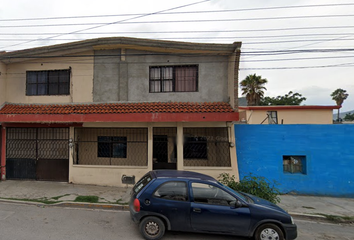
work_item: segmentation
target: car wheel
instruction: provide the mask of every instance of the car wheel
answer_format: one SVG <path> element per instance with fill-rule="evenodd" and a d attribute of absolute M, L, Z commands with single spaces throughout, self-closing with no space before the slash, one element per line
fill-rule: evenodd
<path fill-rule="evenodd" d="M 282 231 L 277 225 L 271 224 L 262 224 L 257 230 L 255 234 L 255 240 L 284 240 L 284 235 Z"/>
<path fill-rule="evenodd" d="M 165 226 L 163 222 L 160 218 L 156 217 L 145 217 L 140 223 L 139 228 L 141 233 L 145 239 L 150 240 L 157 240 L 162 238 L 165 232 Z"/>

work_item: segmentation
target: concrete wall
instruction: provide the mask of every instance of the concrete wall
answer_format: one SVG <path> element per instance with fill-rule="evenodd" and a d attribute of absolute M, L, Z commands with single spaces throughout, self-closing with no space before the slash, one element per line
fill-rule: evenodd
<path fill-rule="evenodd" d="M 159 101 L 164 102 L 170 101 L 187 102 L 209 102 L 228 101 L 228 56 L 189 56 L 166 54 L 158 54 L 154 53 L 127 49 L 123 61 L 119 55 L 122 50 L 101 50 L 95 51 L 94 84 L 94 91 L 93 98 L 95 102 L 119 101 L 148 102 L 146 101 L 155 102 Z M 185 65 L 194 64 L 199 65 L 198 92 L 149 93 L 149 66 Z M 108 55 L 115 55 L 111 57 Z"/>
<path fill-rule="evenodd" d="M 6 102 L 15 103 L 59 103 L 82 102 L 92 102 L 93 100 L 92 96 L 93 88 L 93 57 L 65 57 L 61 58 L 52 58 L 38 60 L 34 60 L 10 64 L 7 65 L 6 95 Z M 59 69 L 69 69 L 71 66 L 71 78 L 70 95 L 60 96 L 26 96 L 26 71 L 56 70 Z M 94 52 L 83 52 L 79 55 L 92 55 Z"/>
<path fill-rule="evenodd" d="M 275 180 L 280 183 L 279 188 L 283 193 L 294 192 L 300 194 L 354 197 L 354 125 L 235 125 L 235 130 L 239 173 L 241 179 L 250 173 L 265 177 L 271 180 Z M 295 155 L 306 156 L 306 174 L 297 173 L 293 174 L 283 172 L 283 155 Z"/>
<path fill-rule="evenodd" d="M 7 77 L 6 65 L 1 62 L 0 63 L 0 107 L 2 106 L 5 101 L 6 97 L 6 75 Z"/>
<path fill-rule="evenodd" d="M 274 111 L 277 111 L 278 119 L 278 124 L 281 124 L 283 119 L 283 124 L 333 124 L 333 109 L 292 109 L 286 110 L 278 109 L 274 109 Z M 267 110 L 240 110 L 240 120 L 245 119 L 248 124 L 268 124 L 268 120 L 264 120 L 267 116 Z"/>

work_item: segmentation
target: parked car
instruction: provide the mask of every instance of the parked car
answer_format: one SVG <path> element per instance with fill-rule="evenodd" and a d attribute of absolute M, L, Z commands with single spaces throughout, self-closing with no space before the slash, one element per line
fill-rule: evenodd
<path fill-rule="evenodd" d="M 297 236 L 297 227 L 294 223 L 292 217 L 282 209 L 276 205 L 258 197 L 251 195 L 235 191 L 220 183 L 210 176 L 194 172 L 171 170 L 157 170 L 149 172 L 140 179 L 135 185 L 132 190 L 130 204 L 130 211 L 131 217 L 134 222 L 139 223 L 139 228 L 141 233 L 145 239 L 152 240 L 161 239 L 166 230 L 179 231 L 199 232 L 242 236 L 247 237 L 253 237 L 257 240 L 274 240 L 295 239 Z"/>

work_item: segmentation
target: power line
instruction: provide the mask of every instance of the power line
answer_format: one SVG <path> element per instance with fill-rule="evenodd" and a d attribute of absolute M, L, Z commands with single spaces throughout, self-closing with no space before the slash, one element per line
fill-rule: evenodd
<path fill-rule="evenodd" d="M 93 62 L 93 58 L 97 57 L 101 59 L 107 59 L 121 57 L 121 54 L 108 55 L 102 54 L 93 54 L 87 55 L 60 56 L 36 56 L 36 55 L 20 57 L 9 57 L 3 56 L 2 59 L 14 59 L 18 58 L 31 59 L 36 59 L 41 58 L 42 60 L 34 61 L 30 63 L 63 63 L 92 64 Z M 295 61 L 304 60 L 327 59 L 335 59 L 354 58 L 354 55 L 332 56 L 310 57 L 291 58 L 265 59 L 260 59 L 254 60 L 244 59 L 243 54 L 241 54 L 241 58 L 240 62 L 259 62 L 282 61 Z M 140 54 L 134 53 L 136 54 L 123 54 L 127 57 L 142 56 L 169 56 L 184 57 L 192 60 L 187 61 L 189 62 L 194 63 L 192 59 L 195 57 L 199 57 L 202 55 L 186 54 L 181 54 L 159 53 L 138 53 Z M 210 61 L 203 61 L 200 63 L 215 63 L 230 62 L 227 60 L 214 60 Z M 53 58 L 59 59 L 62 58 L 71 59 L 64 62 L 56 60 L 49 61 L 43 59 L 50 59 Z M 150 63 L 159 64 L 166 64 L 166 61 L 156 61 Z M 261 55 L 252 55 L 255 56 L 272 56 L 275 54 L 263 54 Z M 137 64 L 146 63 L 143 61 L 136 61 L 130 64 Z M 168 63 L 172 64 L 175 63 L 180 64 L 180 62 L 176 62 L 171 61 Z M 354 49 L 350 50 L 354 51 Z"/>
<path fill-rule="evenodd" d="M 254 51 L 242 51 L 240 55 L 253 55 L 264 56 L 276 54 L 287 54 L 310 53 L 323 53 L 346 52 L 354 52 L 354 48 L 337 48 L 333 49 L 307 49 L 285 50 L 276 50 Z M 44 59 L 53 58 L 72 58 L 93 57 L 120 57 L 124 55 L 120 54 L 112 54 L 114 55 L 100 54 L 70 55 L 48 55 L 44 56 L 38 55 L 14 56 L 8 56 L 4 55 L 0 55 L 0 59 L 17 59 L 26 58 L 24 59 L 31 58 L 46 58 Z M 166 53 L 127 53 L 123 56 L 168 56 L 191 57 L 210 56 L 209 54 L 205 54 L 181 53 L 176 54 Z"/>
<path fill-rule="evenodd" d="M 338 64 L 330 65 L 325 65 L 309 66 L 291 67 L 281 67 L 263 68 L 242 68 L 238 69 L 241 71 L 248 70 L 288 70 L 305 69 L 320 68 L 324 68 L 341 67 L 353 67 L 354 63 L 354 62 L 349 63 Z"/>
<path fill-rule="evenodd" d="M 354 4 L 354 3 L 343 3 L 337 4 L 326 4 L 306 5 L 284 6 L 269 7 L 257 8 L 235 9 L 231 10 L 223 10 L 201 11 L 194 11 L 174 12 L 165 13 L 167 12 L 158 13 L 162 15 L 184 14 L 188 14 L 211 13 L 218 13 L 233 12 L 252 11 L 267 10 L 288 9 L 299 8 L 328 7 L 349 6 L 353 6 Z M 31 18 L 9 19 L 0 19 L 0 23 L 2 21 L 31 21 L 36 20 L 34 21 L 43 20 L 52 20 L 67 19 L 90 18 L 96 18 L 117 17 L 136 16 L 145 15 L 149 13 L 132 13 L 130 14 L 126 14 L 104 15 L 96 15 L 80 16 L 58 17 L 53 17 Z"/>
<path fill-rule="evenodd" d="M 124 20 L 113 22 L 108 23 L 104 22 L 90 23 L 74 23 L 52 24 L 48 24 L 26 25 L 0 25 L 0 28 L 17 28 L 40 27 L 52 27 L 73 26 L 96 25 L 101 25 L 99 26 L 93 27 L 86 30 L 94 29 L 102 25 L 125 24 L 152 24 L 175 23 L 187 23 L 194 22 L 192 23 L 209 22 L 220 22 L 243 21 L 256 21 L 273 20 L 296 19 L 319 18 L 326 18 L 349 17 L 354 17 L 354 14 L 345 14 L 341 15 L 335 14 L 337 15 L 317 15 L 297 16 L 293 16 L 271 17 L 249 18 L 245 18 L 223 19 L 200 19 L 178 20 L 167 20 L 163 21 L 163 20 L 154 21 L 132 22 L 125 22 L 131 20 L 139 18 L 136 17 Z M 84 31 L 83 29 L 79 31 Z M 207 0 L 205 1 L 211 1 Z"/>
<path fill-rule="evenodd" d="M 354 58 L 354 55 L 347 55 L 343 56 L 336 56 L 318 57 L 308 57 L 296 58 L 290 58 L 272 59 L 266 59 L 248 60 L 240 60 L 240 62 L 246 62 L 244 63 L 253 62 L 262 62 L 279 61 L 294 61 L 307 60 L 311 60 L 328 59 L 337 59 L 350 58 Z"/>
<path fill-rule="evenodd" d="M 135 17 L 130 18 L 109 23 L 102 24 L 98 26 L 88 28 L 74 31 L 72 32 L 60 34 L 48 38 L 33 40 L 23 43 L 16 44 L 3 47 L 1 48 L 4 48 L 16 46 L 32 42 L 34 41 L 45 40 L 49 39 L 54 38 L 65 35 L 76 34 L 76 33 L 85 31 L 99 28 L 105 26 L 111 25 L 119 23 L 124 23 L 122 22 L 149 16 L 150 16 L 164 12 L 171 11 L 177 9 L 195 5 L 198 4 L 210 1 L 211 0 L 204 0 L 196 2 L 189 4 L 183 5 L 176 7 L 171 8 L 155 12 L 137 16 Z"/>
<path fill-rule="evenodd" d="M 243 45 L 262 44 L 269 44 L 290 43 L 310 42 L 314 42 L 335 41 L 353 41 L 354 39 L 343 39 L 334 38 L 330 39 L 314 39 L 294 40 L 274 41 L 254 42 L 243 41 Z M 210 40 L 217 39 L 237 39 L 237 37 L 162 37 L 160 38 L 151 38 L 149 39 L 156 40 L 192 40 L 190 39 L 197 40 L 202 40 L 206 39 Z M 16 38 L 14 39 L 10 38 L 8 39 L 0 39 L 0 41 L 32 41 L 37 39 L 20 39 Z M 86 40 L 84 39 L 47 39 L 50 40 L 57 41 L 61 41 Z"/>
<path fill-rule="evenodd" d="M 273 41 L 255 42 L 244 42 L 242 43 L 246 45 L 246 44 L 250 45 L 255 44 L 272 44 L 287 43 L 291 43 L 308 42 L 317 42 L 334 41 L 353 41 L 354 39 L 343 39 L 333 38 L 331 39 L 313 39 L 297 40 L 293 40 L 277 41 Z M 205 39 L 207 39 L 206 37 Z"/>
<path fill-rule="evenodd" d="M 307 27 L 285 28 L 274 28 L 266 29 L 268 28 L 257 29 L 251 28 L 253 29 L 249 29 L 227 30 L 212 30 L 202 31 L 198 30 L 192 31 L 131 31 L 109 32 L 101 32 L 83 33 L 79 32 L 74 34 L 94 35 L 99 34 L 143 34 L 156 33 L 160 34 L 169 33 L 217 33 L 240 32 L 252 32 L 275 31 L 294 31 L 303 30 L 326 29 L 341 29 L 354 28 L 354 24 L 353 26 L 323 26 Z M 0 33 L 0 35 L 49 35 L 66 34 L 64 33 L 56 32 L 42 33 L 44 32 L 36 33 L 20 33 L 16 32 L 14 33 Z"/>
<path fill-rule="evenodd" d="M 341 33 L 323 33 L 315 34 L 317 33 L 309 34 L 299 34 L 277 35 L 269 35 L 247 36 L 234 36 L 216 37 L 212 37 L 216 39 L 221 38 L 243 39 L 262 38 L 284 38 L 293 37 L 309 37 L 326 36 L 349 35 L 354 35 L 354 32 L 345 32 Z M 192 34 L 199 33 L 230 33 L 235 31 L 175 31 L 173 32 L 133 32 L 135 34 L 140 33 L 138 34 L 147 33 L 153 34 L 158 33 L 172 34 L 175 33 L 188 33 Z M 59 34 L 61 33 L 0 33 L 0 36 L 23 36 L 44 35 L 48 35 Z M 115 34 L 113 33 L 78 33 L 82 35 L 101 34 Z M 0 41 L 10 40 L 12 41 L 16 41 L 25 40 L 23 39 L 9 39 L 3 38 L 5 39 L 0 39 Z M 55 39 L 58 40 L 74 40 L 72 39 Z M 194 37 L 194 39 L 199 39 L 204 37 Z M 123 32 L 121 32 L 127 34 L 132 32 Z M 193 39 L 193 37 L 189 37 L 187 38 Z M 209 35 L 206 38 L 210 39 Z M 182 39 L 186 39 L 187 37 L 183 38 L 179 38 Z"/>
<path fill-rule="evenodd" d="M 308 66 L 288 67 L 263 67 L 243 68 L 239 68 L 240 71 L 253 70 L 294 70 L 305 69 L 324 68 L 334 68 L 338 67 L 342 68 L 347 67 L 352 67 L 354 66 L 354 62 L 350 62 L 346 63 L 339 64 L 319 65 Z M 7 75 L 24 75 L 27 73 L 23 72 L 18 73 L 12 72 L 14 73 L 8 72 L 10 73 L 4 73 Z M 93 76 L 89 74 L 81 75 L 83 74 L 79 75 L 74 75 L 77 76 Z M 132 64 L 140 64 L 136 62 L 135 62 Z M 214 62 L 208 62 L 211 64 Z M 42 62 L 45 63 L 47 62 Z"/>

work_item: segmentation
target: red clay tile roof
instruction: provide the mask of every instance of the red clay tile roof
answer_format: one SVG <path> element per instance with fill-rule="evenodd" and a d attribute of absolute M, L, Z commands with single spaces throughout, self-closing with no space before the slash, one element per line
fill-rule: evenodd
<path fill-rule="evenodd" d="M 64 105 L 58 104 L 48 105 L 40 104 L 42 105 L 28 104 L 7 104 L 0 110 L 0 114 L 110 114 L 112 113 L 117 114 L 140 113 L 231 113 L 235 112 L 229 104 L 224 102 L 201 103 L 179 102 L 171 102 L 167 103 L 157 102 L 152 103 L 116 103 L 94 104 L 70 104 Z"/>

